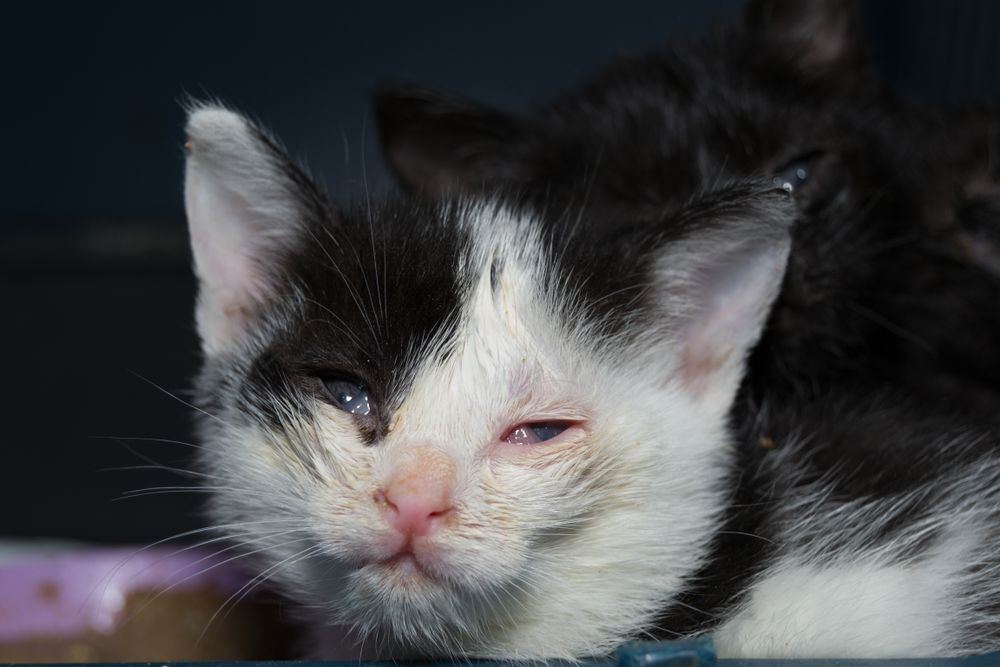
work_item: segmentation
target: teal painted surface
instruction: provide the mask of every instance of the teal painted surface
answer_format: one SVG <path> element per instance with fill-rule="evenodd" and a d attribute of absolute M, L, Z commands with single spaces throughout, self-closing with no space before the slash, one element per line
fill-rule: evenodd
<path fill-rule="evenodd" d="M 620 647 L 615 654 L 618 667 L 712 667 L 718 663 L 710 636 L 696 639 L 670 642 L 630 642 Z"/>

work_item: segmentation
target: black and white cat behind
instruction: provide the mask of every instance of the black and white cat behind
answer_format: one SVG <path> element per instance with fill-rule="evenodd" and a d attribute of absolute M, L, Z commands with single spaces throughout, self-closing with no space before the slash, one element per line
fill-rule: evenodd
<path fill-rule="evenodd" d="M 997 645 L 1000 629 L 996 606 L 1000 539 L 1000 470 L 989 436 L 861 395 L 806 406 L 762 408 L 752 432 L 730 428 L 728 416 L 751 350 L 783 279 L 795 206 L 785 191 L 757 181 L 722 183 L 675 213 L 667 226 L 596 238 L 575 216 L 545 218 L 495 199 L 467 199 L 432 205 L 402 200 L 338 209 L 259 129 L 229 110 L 205 105 L 190 114 L 186 199 L 200 289 L 196 314 L 206 362 L 199 380 L 203 469 L 215 490 L 210 509 L 215 522 L 318 626 L 338 624 L 409 654 L 549 658 L 602 654 L 629 637 L 683 635 L 712 629 L 723 656 L 888 656 L 966 653 Z M 906 460 L 877 455 L 887 439 L 909 448 Z"/>
<path fill-rule="evenodd" d="M 394 656 L 484 656 L 511 659 L 601 656 L 626 639 L 713 633 L 720 655 L 746 657 L 880 657 L 964 654 L 1000 647 L 1000 473 L 995 433 L 866 381 L 836 385 L 836 392 L 769 393 L 766 381 L 750 401 L 743 397 L 749 364 L 784 287 L 793 238 L 800 242 L 802 207 L 763 170 L 718 169 L 706 148 L 704 177 L 662 200 L 628 170 L 614 171 L 652 198 L 607 196 L 621 180 L 591 179 L 590 196 L 523 197 L 529 183 L 470 189 L 432 201 L 392 198 L 338 208 L 257 126 L 225 108 L 204 104 L 190 113 L 185 197 L 200 288 L 196 313 L 205 359 L 199 389 L 201 453 L 213 522 L 267 581 L 283 591 L 313 627 L 319 646 L 348 627 L 360 643 Z M 868 200 L 833 199 L 851 210 Z M 501 174 L 510 164 L 488 157 Z"/>
<path fill-rule="evenodd" d="M 786 281 L 752 361 L 745 390 L 752 396 L 823 396 L 834 384 L 891 383 L 925 399 L 1000 415 L 1000 234 L 1000 108 L 955 113 L 921 107 L 894 94 L 868 62 L 854 0 L 750 0 L 742 20 L 661 49 L 618 60 L 574 88 L 522 113 L 513 113 L 422 86 L 387 87 L 378 98 L 376 109 L 385 156 L 403 185 L 416 194 L 511 191 L 539 208 L 562 208 L 586 202 L 586 216 L 610 228 L 663 224 L 692 197 L 727 180 L 766 175 L 793 190 L 798 206 Z"/>

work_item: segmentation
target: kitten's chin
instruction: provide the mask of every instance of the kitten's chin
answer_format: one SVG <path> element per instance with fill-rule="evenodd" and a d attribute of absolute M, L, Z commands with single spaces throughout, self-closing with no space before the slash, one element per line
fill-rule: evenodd
<path fill-rule="evenodd" d="M 337 621 L 356 626 L 365 636 L 390 638 L 420 655 L 435 655 L 447 653 L 471 654 L 482 644 L 482 629 L 496 625 L 496 595 L 487 585 L 477 588 L 458 585 L 429 568 L 413 555 L 404 553 L 385 561 L 366 564 L 353 572 L 347 577 Z"/>
<path fill-rule="evenodd" d="M 349 576 L 351 598 L 375 605 L 396 606 L 401 605 L 410 609 L 427 606 L 441 606 L 454 607 L 469 596 L 433 568 L 428 566 L 411 553 L 403 553 L 388 559 L 363 565 Z"/>
<path fill-rule="evenodd" d="M 431 569 L 424 565 L 418 557 L 411 552 L 405 552 L 396 555 L 386 560 L 367 566 L 373 568 L 382 582 L 388 585 L 409 588 L 417 588 L 430 586 L 440 583 L 440 577 Z"/>

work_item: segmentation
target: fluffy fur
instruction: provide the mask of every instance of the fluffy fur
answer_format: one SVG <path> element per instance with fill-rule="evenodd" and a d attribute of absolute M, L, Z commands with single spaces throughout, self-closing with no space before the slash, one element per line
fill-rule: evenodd
<path fill-rule="evenodd" d="M 787 277 L 763 341 L 754 354 L 746 391 L 757 394 L 823 395 L 833 383 L 890 383 L 933 400 L 995 416 L 1000 410 L 1000 236 L 1000 175 L 997 170 L 998 114 L 989 111 L 948 113 L 919 108 L 893 95 L 868 69 L 853 3 L 847 0 L 756 0 L 749 3 L 743 21 L 698 39 L 614 63 L 585 83 L 524 115 L 508 114 L 468 100 L 413 85 L 385 89 L 375 102 L 385 154 L 401 181 L 413 192 L 430 195 L 510 189 L 537 207 L 558 210 L 583 203 L 594 224 L 618 227 L 660 224 L 693 196 L 730 179 L 767 176 L 783 179 L 803 167 L 808 177 L 794 187 L 799 209 Z"/>

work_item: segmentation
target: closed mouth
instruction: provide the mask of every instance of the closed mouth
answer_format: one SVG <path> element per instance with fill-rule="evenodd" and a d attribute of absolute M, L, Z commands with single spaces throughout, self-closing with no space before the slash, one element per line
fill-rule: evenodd
<path fill-rule="evenodd" d="M 378 562 L 377 565 L 396 577 L 400 577 L 412 581 L 414 577 L 425 580 L 432 580 L 436 577 L 431 573 L 422 565 L 417 557 L 409 546 L 389 558 Z"/>

